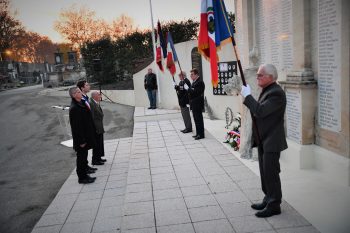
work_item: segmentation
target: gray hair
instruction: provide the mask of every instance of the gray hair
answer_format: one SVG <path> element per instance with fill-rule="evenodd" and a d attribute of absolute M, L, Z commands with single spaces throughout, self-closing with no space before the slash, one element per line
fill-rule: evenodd
<path fill-rule="evenodd" d="M 187 78 L 187 75 L 185 71 L 181 71 L 179 75 L 181 75 L 185 78 Z"/>
<path fill-rule="evenodd" d="M 100 93 L 97 91 L 93 91 L 91 94 L 92 99 L 93 98 L 98 94 Z"/>
<path fill-rule="evenodd" d="M 278 74 L 277 70 L 275 66 L 271 64 L 264 64 L 260 66 L 260 67 L 264 69 L 264 70 L 267 75 L 271 75 L 275 81 L 278 79 Z"/>
<path fill-rule="evenodd" d="M 71 87 L 69 90 L 69 94 L 71 98 L 75 98 L 72 96 L 76 93 L 76 89 L 77 91 L 78 87 Z"/>

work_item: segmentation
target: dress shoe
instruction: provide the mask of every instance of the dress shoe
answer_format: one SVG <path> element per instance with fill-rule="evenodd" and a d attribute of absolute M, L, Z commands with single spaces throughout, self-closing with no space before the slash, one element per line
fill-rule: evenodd
<path fill-rule="evenodd" d="M 195 135 L 191 137 L 195 138 L 200 135 Z"/>
<path fill-rule="evenodd" d="M 92 179 L 96 180 L 96 177 L 92 177 L 88 175 L 86 175 L 86 177 Z"/>
<path fill-rule="evenodd" d="M 86 173 L 88 174 L 92 174 L 95 173 L 95 170 L 87 169 Z"/>
<path fill-rule="evenodd" d="M 148 109 L 154 109 L 152 107 L 148 107 Z"/>
<path fill-rule="evenodd" d="M 256 210 L 263 210 L 267 205 L 267 203 L 265 202 L 261 202 L 263 203 L 255 203 L 251 205 L 251 209 L 252 208 Z"/>
<path fill-rule="evenodd" d="M 185 133 L 189 133 L 193 131 L 189 129 L 188 129 L 186 129 L 182 132 Z"/>
<path fill-rule="evenodd" d="M 105 164 L 101 161 L 92 161 L 92 165 L 103 165 Z"/>
<path fill-rule="evenodd" d="M 104 163 L 104 162 L 108 162 L 107 161 L 106 159 L 102 159 L 101 157 L 100 161 Z"/>
<path fill-rule="evenodd" d="M 198 140 L 205 138 L 203 137 L 198 135 L 198 136 L 193 139 Z"/>
<path fill-rule="evenodd" d="M 83 179 L 79 179 L 78 182 L 80 184 L 87 184 L 92 183 L 96 180 L 95 179 L 91 177 L 87 177 Z"/>
<path fill-rule="evenodd" d="M 257 216 L 255 217 L 263 218 L 270 217 L 274 215 L 278 215 L 281 214 L 281 210 L 280 207 L 268 208 L 268 207 L 263 210 L 259 211 L 255 214 Z"/>
<path fill-rule="evenodd" d="M 92 168 L 94 167 L 87 166 L 87 169 L 94 170 L 95 171 L 99 169 L 96 168 Z"/>
<path fill-rule="evenodd" d="M 183 133 L 183 132 L 187 130 L 185 129 L 179 131 Z"/>

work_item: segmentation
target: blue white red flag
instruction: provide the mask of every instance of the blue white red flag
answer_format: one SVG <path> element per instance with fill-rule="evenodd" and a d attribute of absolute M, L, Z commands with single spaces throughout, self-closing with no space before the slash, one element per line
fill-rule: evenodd
<path fill-rule="evenodd" d="M 231 24 L 228 18 L 225 5 L 223 0 L 201 0 L 201 8 L 200 29 L 198 39 L 198 49 L 199 53 L 203 55 L 206 59 L 210 61 L 212 84 L 215 87 L 217 87 L 218 81 L 218 71 L 217 64 L 218 60 L 217 51 L 220 50 L 221 46 L 226 43 L 231 42 L 231 37 L 233 37 L 233 29 Z"/>
<path fill-rule="evenodd" d="M 171 34 L 169 31 L 167 34 L 167 67 L 172 75 L 173 77 L 176 71 L 176 67 L 175 62 L 179 60 L 178 59 L 175 49 L 174 44 L 172 39 Z"/>
<path fill-rule="evenodd" d="M 165 42 L 161 27 L 160 23 L 158 20 L 157 27 L 157 32 L 156 49 L 156 62 L 159 68 L 162 72 L 164 72 L 163 63 L 163 58 L 165 59 L 167 56 L 166 46 L 166 42 Z"/>

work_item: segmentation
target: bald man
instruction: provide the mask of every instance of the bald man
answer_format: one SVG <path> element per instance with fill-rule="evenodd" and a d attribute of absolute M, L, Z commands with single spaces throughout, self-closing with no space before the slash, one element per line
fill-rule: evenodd
<path fill-rule="evenodd" d="M 277 69 L 272 64 L 265 64 L 260 66 L 257 72 L 257 83 L 262 89 L 259 99 L 255 100 L 251 94 L 250 85 L 242 86 L 241 94 L 244 98 L 244 103 L 250 111 L 252 116 L 255 120 L 255 125 L 253 124 L 253 132 L 254 139 L 253 147 L 258 146 L 258 156 L 262 190 L 265 196 L 261 203 L 251 204 L 253 209 L 259 210 L 255 215 L 258 217 L 268 217 L 280 214 L 281 210 L 280 206 L 282 197 L 281 183 L 279 174 L 280 172 L 280 165 L 279 161 L 281 151 L 287 149 L 287 145 L 284 128 L 284 117 L 286 106 L 286 96 L 284 90 L 276 83 L 278 76 Z"/>
<path fill-rule="evenodd" d="M 157 83 L 157 79 L 155 74 L 153 73 L 152 68 L 148 68 L 148 72 L 145 76 L 144 81 L 144 87 L 147 92 L 148 98 L 149 98 L 150 106 L 148 109 L 156 109 L 156 101 Z"/>
<path fill-rule="evenodd" d="M 90 105 L 91 109 L 91 113 L 96 130 L 96 145 L 93 149 L 92 162 L 93 165 L 103 165 L 107 160 L 105 159 L 100 158 L 104 156 L 105 156 L 104 151 L 104 139 L 103 135 L 105 131 L 104 132 L 103 119 L 104 115 L 101 106 L 100 107 L 101 96 L 100 92 L 94 90 L 91 94 Z"/>

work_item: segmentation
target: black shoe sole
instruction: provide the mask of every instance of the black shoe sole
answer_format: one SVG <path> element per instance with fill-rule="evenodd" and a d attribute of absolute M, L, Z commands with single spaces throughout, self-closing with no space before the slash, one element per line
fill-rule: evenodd
<path fill-rule="evenodd" d="M 91 164 L 95 166 L 104 165 L 104 163 L 102 162 L 100 163 L 93 163 Z"/>
<path fill-rule="evenodd" d="M 259 218 L 265 218 L 270 217 L 272 216 L 281 214 L 281 211 L 273 211 L 264 213 L 264 211 L 260 211 L 256 213 L 255 216 Z"/>
<path fill-rule="evenodd" d="M 262 204 L 252 204 L 251 207 L 252 209 L 257 210 L 261 210 L 266 209 L 264 208 L 268 205 L 266 204 L 260 203 Z"/>

